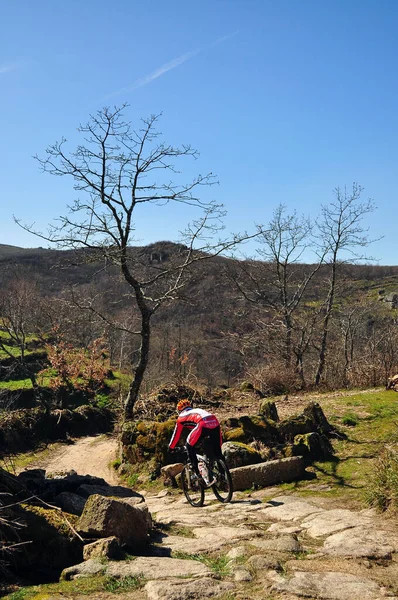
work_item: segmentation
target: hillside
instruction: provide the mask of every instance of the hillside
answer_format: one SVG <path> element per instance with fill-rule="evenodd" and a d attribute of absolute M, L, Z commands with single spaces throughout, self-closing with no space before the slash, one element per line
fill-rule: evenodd
<path fill-rule="evenodd" d="M 196 376 L 209 385 L 226 384 L 243 377 L 256 378 L 255 384 L 262 388 L 265 375 L 259 372 L 259 366 L 266 364 L 275 372 L 282 374 L 284 358 L 283 338 L 286 334 L 283 313 L 270 264 L 257 261 L 240 261 L 222 257 L 216 257 L 198 263 L 176 300 L 165 305 L 153 317 L 151 361 L 147 376 L 149 386 L 177 376 Z M 30 281 L 38 297 L 46 300 L 48 306 L 41 311 L 56 312 L 56 319 L 74 343 L 82 343 L 104 333 L 104 322 L 95 318 L 92 311 L 82 313 L 70 307 L 71 289 L 76 303 L 87 305 L 95 299 L 95 309 L 111 319 L 137 328 L 137 313 L 131 300 L 131 290 L 121 278 L 116 267 L 99 261 L 93 252 L 48 250 L 0 245 L 0 275 L 4 290 L 13 285 L 18 289 L 18 279 Z M 398 291 L 398 266 L 340 265 L 334 314 L 330 329 L 330 362 L 327 374 L 331 387 L 341 385 L 349 370 L 349 383 L 382 384 L 398 366 L 398 358 L 393 348 L 397 313 L 389 299 L 389 295 Z M 301 382 L 293 381 L 294 386 L 310 383 L 317 361 L 324 303 L 328 292 L 328 266 L 324 265 L 311 280 L 299 308 L 292 316 L 292 366 L 301 361 Z M 147 246 L 131 248 L 130 258 L 143 278 L 161 271 L 177 258 L 183 247 L 164 241 Z M 109 340 L 112 361 L 121 367 L 129 367 L 135 355 L 135 339 L 116 331 L 110 335 L 110 330 L 105 328 Z M 313 265 L 292 265 L 289 273 L 288 292 L 292 298 L 301 281 L 311 270 Z M 343 368 L 341 358 L 344 354 L 347 365 Z M 354 364 L 356 359 L 361 358 L 361 365 Z"/>

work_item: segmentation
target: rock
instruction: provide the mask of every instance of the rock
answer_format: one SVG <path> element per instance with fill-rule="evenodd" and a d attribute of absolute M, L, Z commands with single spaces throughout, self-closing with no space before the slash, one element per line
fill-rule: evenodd
<path fill-rule="evenodd" d="M 327 437 L 316 432 L 313 432 L 305 434 L 300 434 L 295 436 L 292 450 L 293 456 L 301 455 L 305 458 L 311 461 L 323 461 L 332 458 L 334 454 L 334 449 Z"/>
<path fill-rule="evenodd" d="M 86 501 L 86 499 L 77 494 L 69 492 L 63 492 L 56 496 L 54 500 L 55 505 L 60 507 L 63 511 L 71 514 L 80 515 L 82 514 Z"/>
<path fill-rule="evenodd" d="M 179 487 L 176 481 L 176 477 L 181 473 L 184 468 L 184 463 L 175 463 L 173 464 L 167 465 L 161 468 L 161 473 L 164 479 L 164 485 L 171 485 L 174 487 Z"/>
<path fill-rule="evenodd" d="M 371 518 L 364 515 L 360 515 L 351 511 L 343 509 L 335 509 L 327 511 L 327 517 L 325 520 L 325 514 L 323 513 L 311 515 L 304 519 L 301 524 L 302 528 L 307 530 L 309 535 L 316 538 L 325 536 L 329 536 L 340 531 L 352 528 L 357 526 L 362 527 L 371 526 L 372 522 Z"/>
<path fill-rule="evenodd" d="M 266 552 L 280 552 L 297 553 L 302 551 L 302 546 L 294 536 L 290 535 L 286 535 L 278 537 L 266 539 L 256 540 L 252 540 L 250 543 Z"/>
<path fill-rule="evenodd" d="M 392 553 L 398 551 L 398 541 L 397 537 L 387 531 L 381 531 L 374 527 L 369 527 L 365 528 L 363 527 L 355 527 L 342 531 L 330 536 L 325 540 L 323 549 L 327 554 L 335 556 L 363 557 L 376 559 L 391 558 Z"/>
<path fill-rule="evenodd" d="M 369 579 L 339 572 L 322 572 L 314 573 L 298 571 L 291 577 L 286 578 L 281 575 L 276 573 L 270 574 L 270 578 L 274 581 L 272 591 L 288 592 L 297 596 L 317 598 L 324 600 L 351 600 L 360 598 L 362 600 L 380 600 L 384 595 L 382 588 L 376 583 Z"/>
<path fill-rule="evenodd" d="M 262 511 L 265 516 L 280 521 L 297 521 L 312 514 L 321 513 L 325 515 L 326 511 L 304 500 L 298 499 L 292 496 L 279 496 L 268 502 L 267 507 Z"/>
<path fill-rule="evenodd" d="M 304 459 L 299 456 L 264 462 L 264 463 L 231 469 L 231 474 L 233 482 L 234 491 L 248 489 L 254 487 L 262 487 L 279 483 L 293 481 L 303 477 L 305 470 Z"/>
<path fill-rule="evenodd" d="M 234 584 L 217 581 L 211 578 L 202 578 L 200 579 L 177 581 L 149 581 L 144 588 L 147 595 L 148 600 L 199 600 L 209 598 L 217 598 L 226 597 L 228 593 L 234 590 Z"/>
<path fill-rule="evenodd" d="M 230 469 L 262 462 L 262 458 L 259 452 L 244 443 L 238 442 L 225 442 L 222 446 L 222 450 L 227 464 Z"/>
<path fill-rule="evenodd" d="M 76 493 L 82 497 L 87 498 L 92 495 L 99 495 L 107 497 L 130 498 L 137 498 L 138 502 L 144 502 L 144 498 L 139 494 L 129 488 L 122 486 L 114 486 L 104 485 L 106 486 L 84 484 L 77 488 Z"/>
<path fill-rule="evenodd" d="M 246 581 L 252 581 L 253 577 L 249 571 L 243 568 L 240 568 L 234 571 L 234 580 L 239 582 L 241 581 L 245 582 Z"/>
<path fill-rule="evenodd" d="M 67 568 L 62 571 L 60 578 L 61 582 L 63 580 L 67 581 L 84 577 L 90 577 L 94 575 L 103 574 L 107 566 L 98 559 L 89 559 L 89 560 Z"/>
<path fill-rule="evenodd" d="M 262 555 L 252 555 L 247 561 L 248 565 L 256 570 L 273 570 L 278 571 L 282 570 L 280 563 L 276 559 Z"/>
<path fill-rule="evenodd" d="M 267 419 L 270 419 L 276 422 L 280 421 L 279 420 L 279 414 L 278 416 L 277 408 L 275 402 L 270 401 L 268 400 L 264 400 L 260 405 L 259 413 L 264 417 Z"/>
<path fill-rule="evenodd" d="M 121 548 L 120 547 L 119 541 L 115 536 L 111 536 L 111 537 L 103 539 L 98 540 L 92 543 L 85 545 L 83 549 L 83 557 L 85 561 L 95 558 L 100 558 L 117 559 L 120 555 Z"/>
<path fill-rule="evenodd" d="M 201 562 L 195 560 L 164 557 L 143 557 L 141 556 L 129 561 L 120 561 L 110 562 L 106 568 L 106 575 L 117 578 L 121 578 L 141 576 L 145 579 L 164 579 L 167 577 L 179 577 L 206 576 L 211 574 L 210 569 Z"/>
<path fill-rule="evenodd" d="M 140 504 L 136 506 L 129 503 L 129 499 L 118 499 L 110 498 L 98 495 L 93 495 L 88 498 L 83 512 L 77 524 L 77 529 L 81 535 L 88 537 L 105 537 L 116 536 L 122 543 L 131 547 L 147 545 L 148 541 L 148 537 L 151 526 L 151 518 L 146 505 Z"/>
<path fill-rule="evenodd" d="M 238 546 L 234 548 L 233 548 L 228 552 L 226 556 L 230 559 L 233 560 L 237 558 L 241 558 L 247 554 L 247 548 L 244 546 Z"/>

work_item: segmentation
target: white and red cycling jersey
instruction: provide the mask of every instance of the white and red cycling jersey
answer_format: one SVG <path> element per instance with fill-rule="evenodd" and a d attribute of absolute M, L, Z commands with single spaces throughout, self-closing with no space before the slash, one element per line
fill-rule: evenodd
<path fill-rule="evenodd" d="M 169 446 L 172 450 L 176 446 L 180 438 L 184 428 L 191 429 L 186 441 L 192 446 L 196 444 L 200 438 L 203 432 L 203 429 L 214 429 L 220 426 L 218 419 L 212 414 L 202 409 L 188 407 L 179 414 L 174 431 L 173 432 Z M 220 432 L 220 447 L 222 444 L 221 430 Z"/>

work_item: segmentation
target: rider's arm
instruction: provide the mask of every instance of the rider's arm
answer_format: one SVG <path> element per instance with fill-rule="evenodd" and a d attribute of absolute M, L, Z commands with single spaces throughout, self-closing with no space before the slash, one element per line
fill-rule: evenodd
<path fill-rule="evenodd" d="M 176 446 L 181 436 L 181 434 L 183 430 L 183 426 L 179 420 L 177 420 L 171 439 L 169 444 L 169 448 L 172 449 Z"/>

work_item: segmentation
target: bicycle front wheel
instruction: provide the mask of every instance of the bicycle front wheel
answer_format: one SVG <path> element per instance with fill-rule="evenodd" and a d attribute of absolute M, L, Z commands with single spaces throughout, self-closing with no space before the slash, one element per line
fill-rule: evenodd
<path fill-rule="evenodd" d="M 232 499 L 233 491 L 232 477 L 226 464 L 223 459 L 215 459 L 213 466 L 212 473 L 216 481 L 212 486 L 213 492 L 218 500 L 223 503 L 228 503 Z"/>
<path fill-rule="evenodd" d="M 194 477 L 189 465 L 185 465 L 185 466 L 181 474 L 181 478 L 182 488 L 184 492 L 185 496 L 187 500 L 192 506 L 196 507 L 200 507 L 203 505 L 205 496 L 205 491 L 198 478 L 195 475 Z"/>

